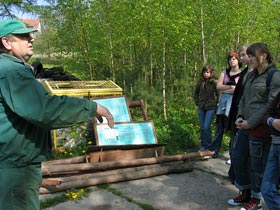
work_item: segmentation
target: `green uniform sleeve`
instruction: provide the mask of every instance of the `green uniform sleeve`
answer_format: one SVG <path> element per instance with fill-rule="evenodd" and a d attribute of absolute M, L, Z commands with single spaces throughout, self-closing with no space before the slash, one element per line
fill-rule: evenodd
<path fill-rule="evenodd" d="M 21 72 L 15 71 L 0 77 L 0 87 L 2 100 L 6 103 L 10 110 L 31 123 L 39 127 L 53 129 L 70 126 L 70 125 L 82 122 L 94 117 L 96 110 L 96 103 L 86 99 L 64 96 L 53 96 L 49 95 L 40 82 L 37 81 L 32 74 L 24 71 Z"/>

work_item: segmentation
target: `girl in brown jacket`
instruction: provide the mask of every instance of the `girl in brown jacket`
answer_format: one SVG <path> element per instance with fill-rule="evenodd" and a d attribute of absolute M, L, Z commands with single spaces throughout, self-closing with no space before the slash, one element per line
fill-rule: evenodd
<path fill-rule="evenodd" d="M 198 112 L 200 125 L 200 134 L 201 142 L 200 151 L 207 151 L 212 143 L 212 139 L 211 124 L 215 115 L 216 108 L 217 104 L 218 94 L 216 87 L 216 83 L 214 69 L 209 65 L 205 65 L 202 69 L 200 76 L 200 78 L 197 83 L 195 87 L 194 96 L 194 101 L 198 108 Z"/>

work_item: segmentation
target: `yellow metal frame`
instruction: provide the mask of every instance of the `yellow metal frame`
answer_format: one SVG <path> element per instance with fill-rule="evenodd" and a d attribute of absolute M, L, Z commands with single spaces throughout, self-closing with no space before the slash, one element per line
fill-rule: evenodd
<path fill-rule="evenodd" d="M 57 95 L 59 96 L 64 95 L 78 97 L 84 97 L 88 98 L 108 96 L 121 96 L 123 95 L 123 91 L 120 87 L 110 80 L 90 81 L 59 81 L 45 80 L 41 80 L 40 82 L 49 93 L 49 94 L 53 95 Z M 54 148 L 57 148 L 57 134 L 56 129 L 52 131 L 53 136 L 53 140 Z"/>
<path fill-rule="evenodd" d="M 45 88 L 50 94 L 55 95 L 81 96 L 89 97 L 103 96 L 122 95 L 124 91 L 120 87 L 110 80 L 96 81 L 55 81 L 43 80 L 42 83 Z"/>

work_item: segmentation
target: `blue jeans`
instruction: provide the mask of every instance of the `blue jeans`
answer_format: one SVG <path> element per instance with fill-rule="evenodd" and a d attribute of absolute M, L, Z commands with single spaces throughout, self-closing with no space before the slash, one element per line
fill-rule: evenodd
<path fill-rule="evenodd" d="M 219 153 L 219 149 L 220 149 L 223 138 L 223 136 L 225 128 L 227 128 L 228 120 L 228 118 L 224 115 L 216 115 L 216 124 L 215 137 L 213 142 L 211 146 L 210 145 L 210 150 L 215 152 L 217 154 Z"/>
<path fill-rule="evenodd" d="M 267 165 L 265 171 L 261 188 L 261 191 L 264 199 L 267 205 L 270 210 L 280 210 L 280 195 L 278 192 L 279 188 L 280 170 L 280 144 L 272 144 L 269 154 Z"/>
<path fill-rule="evenodd" d="M 200 149 L 203 150 L 209 150 L 209 148 L 212 143 L 212 139 L 211 124 L 213 120 L 215 113 L 215 109 L 204 109 L 198 108 L 198 112 L 200 125 L 200 131 L 201 145 Z"/>
<path fill-rule="evenodd" d="M 245 131 L 241 130 L 238 130 L 236 137 L 234 140 L 232 149 L 231 154 L 231 161 L 234 172 L 235 178 L 235 183 L 236 187 L 240 190 L 244 190 L 251 189 L 253 197 L 257 199 L 262 199 L 262 196 L 260 192 L 260 189 L 265 168 L 268 154 L 271 143 L 271 139 L 255 137 L 250 135 Z"/>

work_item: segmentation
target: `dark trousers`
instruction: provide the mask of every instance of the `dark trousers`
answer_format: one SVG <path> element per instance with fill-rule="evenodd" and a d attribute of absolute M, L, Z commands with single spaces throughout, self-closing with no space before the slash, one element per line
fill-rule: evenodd
<path fill-rule="evenodd" d="M 3 166 L 0 162 L 0 210 L 40 210 L 39 192 L 39 188 L 41 184 L 42 178 L 41 172 L 41 168 L 40 164 L 36 165 L 32 165 L 20 167 L 13 166 L 15 167 Z"/>
<path fill-rule="evenodd" d="M 233 170 L 235 177 L 235 183 L 238 189 L 243 190 L 251 189 L 250 188 L 250 172 L 249 157 L 250 159 L 249 150 L 249 138 L 248 134 L 244 131 L 242 130 L 238 130 L 236 137 L 233 139 L 231 151 L 231 166 Z"/>
<path fill-rule="evenodd" d="M 222 143 L 223 137 L 224 132 L 227 127 L 228 122 L 228 118 L 224 115 L 216 115 L 216 124 L 215 137 L 213 142 L 211 146 L 210 145 L 210 150 L 216 152 L 214 153 L 218 154 Z"/>
<path fill-rule="evenodd" d="M 269 149 L 271 144 L 271 138 L 265 138 L 255 137 L 250 135 L 245 131 L 239 130 L 237 135 L 233 143 L 231 154 L 231 160 L 232 166 L 234 170 L 235 180 L 235 184 L 238 189 L 242 190 L 251 189 L 253 198 L 262 199 L 260 189 L 263 177 L 263 176 L 267 161 Z"/>

